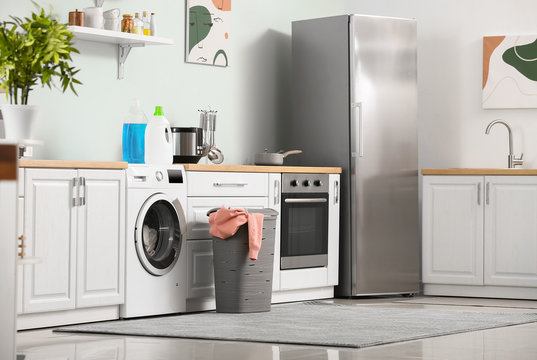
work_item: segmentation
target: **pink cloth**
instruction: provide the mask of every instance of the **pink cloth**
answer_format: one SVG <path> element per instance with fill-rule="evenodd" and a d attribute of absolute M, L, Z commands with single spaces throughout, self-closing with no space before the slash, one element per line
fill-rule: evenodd
<path fill-rule="evenodd" d="M 264 215 L 259 213 L 248 213 L 243 209 L 229 209 L 224 206 L 217 211 L 209 214 L 210 232 L 211 235 L 224 239 L 233 236 L 238 230 L 241 225 L 248 223 L 249 245 L 249 258 L 252 260 L 256 260 L 261 246 L 262 238 L 262 232 Z"/>

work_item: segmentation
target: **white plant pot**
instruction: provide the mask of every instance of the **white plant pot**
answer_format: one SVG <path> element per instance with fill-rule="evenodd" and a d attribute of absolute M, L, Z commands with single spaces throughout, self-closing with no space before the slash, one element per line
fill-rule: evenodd
<path fill-rule="evenodd" d="M 38 114 L 39 107 L 35 105 L 12 105 L 8 104 L 6 105 L 0 105 L 0 112 L 1 110 L 4 124 L 4 134 L 6 139 L 18 141 L 32 139 L 33 134 L 34 124 Z"/>

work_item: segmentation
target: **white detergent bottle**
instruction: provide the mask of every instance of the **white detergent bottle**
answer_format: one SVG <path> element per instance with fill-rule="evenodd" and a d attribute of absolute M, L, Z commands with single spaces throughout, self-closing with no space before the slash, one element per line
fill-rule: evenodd
<path fill-rule="evenodd" d="M 145 163 L 149 165 L 171 165 L 173 162 L 173 148 L 172 135 L 169 121 L 164 117 L 161 106 L 156 106 L 154 116 L 149 121 L 145 133 Z"/>

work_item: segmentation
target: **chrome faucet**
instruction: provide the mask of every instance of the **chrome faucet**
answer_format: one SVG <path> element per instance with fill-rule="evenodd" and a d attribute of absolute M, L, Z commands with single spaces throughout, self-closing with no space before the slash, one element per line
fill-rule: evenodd
<path fill-rule="evenodd" d="M 510 127 L 505 121 L 501 120 L 497 119 L 499 120 L 495 120 L 488 124 L 487 128 L 486 129 L 484 133 L 488 135 L 492 127 L 496 124 L 501 124 L 505 126 L 507 128 L 508 132 L 509 147 L 508 164 L 508 168 L 515 168 L 515 166 L 519 165 L 523 165 L 523 152 L 520 157 L 521 158 L 516 158 L 513 153 L 513 149 L 512 132 Z"/>

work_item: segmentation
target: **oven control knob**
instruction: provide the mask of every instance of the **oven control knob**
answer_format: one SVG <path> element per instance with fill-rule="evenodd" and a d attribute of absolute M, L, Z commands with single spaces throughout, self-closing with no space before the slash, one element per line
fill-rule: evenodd
<path fill-rule="evenodd" d="M 162 172 L 160 171 L 156 171 L 155 176 L 157 181 L 159 181 L 159 182 L 163 180 L 164 177 Z"/>
<path fill-rule="evenodd" d="M 303 184 L 304 187 L 309 187 L 311 185 L 311 181 L 309 180 L 304 180 L 302 184 Z"/>
<path fill-rule="evenodd" d="M 294 187 L 298 186 L 299 184 L 300 183 L 296 180 L 291 180 L 290 185 Z"/>
<path fill-rule="evenodd" d="M 320 180 L 315 180 L 314 183 L 314 185 L 318 187 L 323 185 L 322 181 Z"/>

